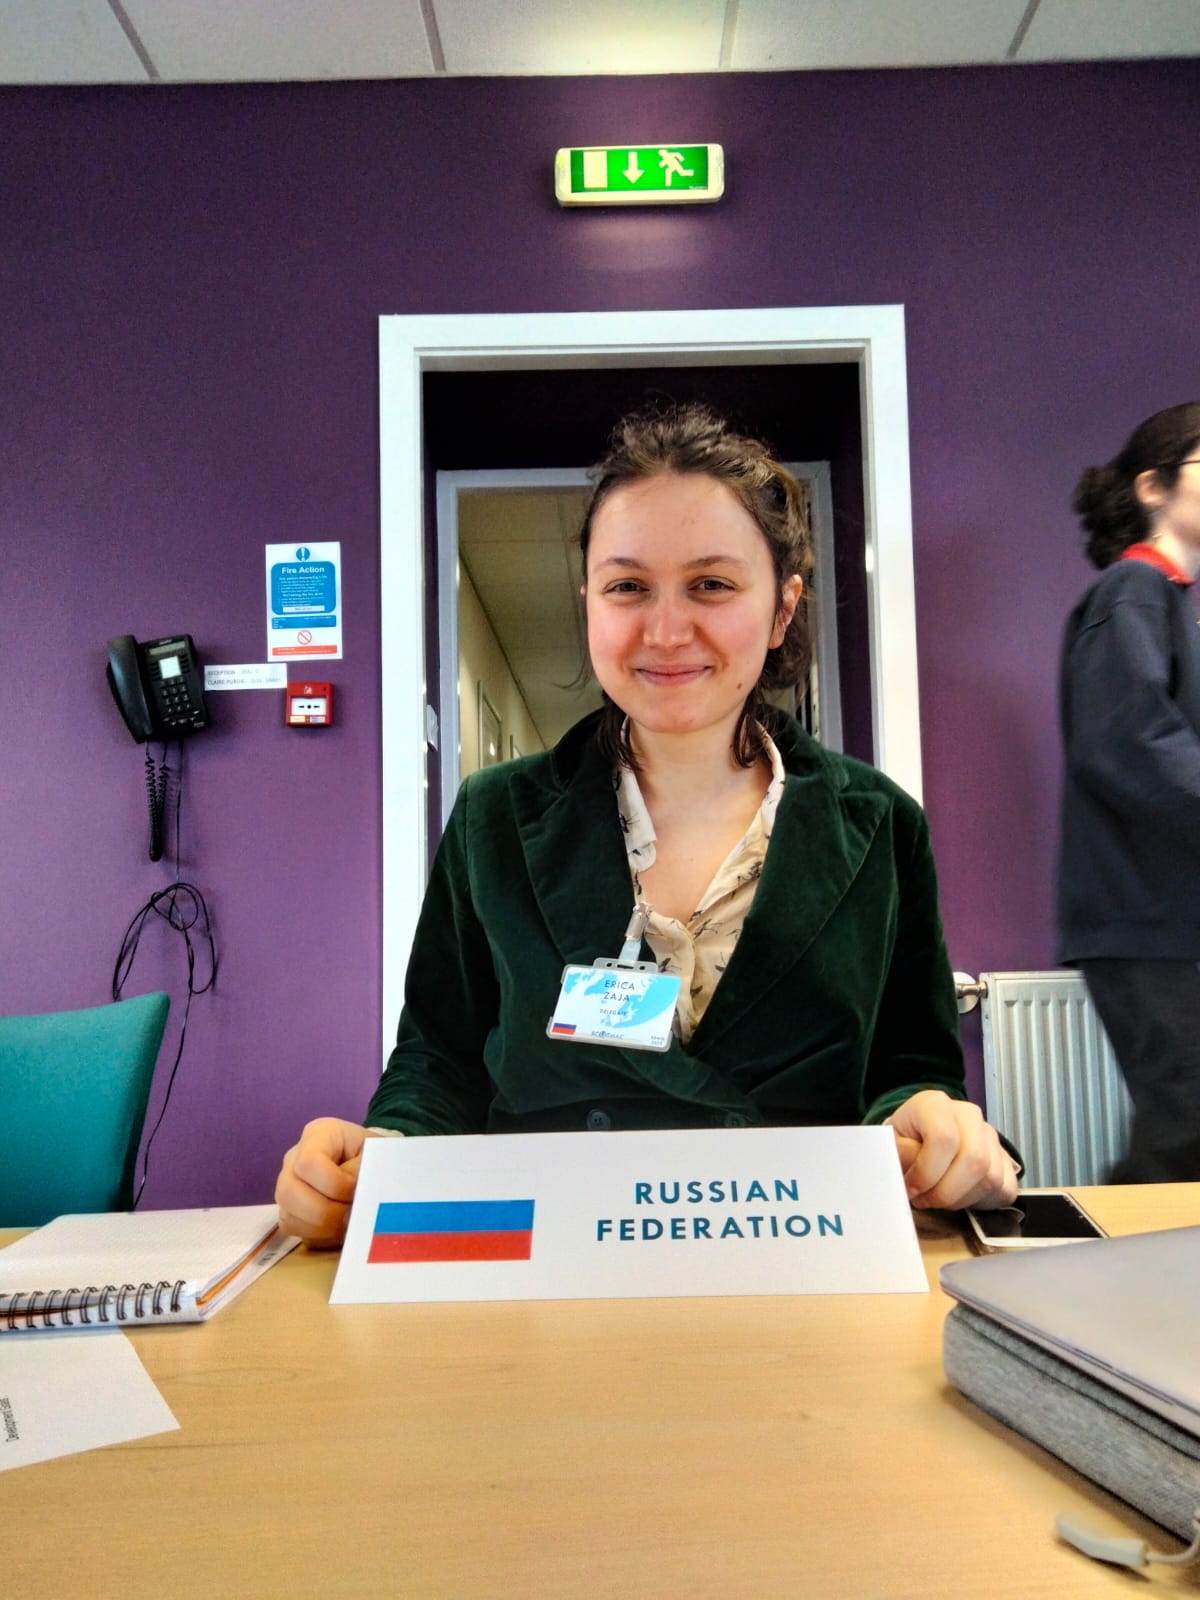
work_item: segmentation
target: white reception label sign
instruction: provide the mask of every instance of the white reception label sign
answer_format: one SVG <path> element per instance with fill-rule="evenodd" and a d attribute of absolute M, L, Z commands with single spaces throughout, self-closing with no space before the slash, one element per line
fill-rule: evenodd
<path fill-rule="evenodd" d="M 367 1140 L 332 1303 L 733 1295 L 924 1292 L 928 1289 L 891 1128 L 832 1127 L 775 1129 L 511 1135 Z"/>
<path fill-rule="evenodd" d="M 228 665 L 204 665 L 204 688 L 206 693 L 214 691 L 285 688 L 287 683 L 287 668 L 285 663 L 248 663 Z"/>

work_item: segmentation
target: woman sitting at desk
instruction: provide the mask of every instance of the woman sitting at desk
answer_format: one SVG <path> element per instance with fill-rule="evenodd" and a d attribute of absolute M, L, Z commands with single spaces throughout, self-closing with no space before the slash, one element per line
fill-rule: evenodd
<path fill-rule="evenodd" d="M 606 705 L 570 730 L 553 750 L 475 773 L 464 782 L 437 854 L 412 948 L 397 1044 L 366 1115 L 370 1130 L 408 1135 L 889 1122 L 896 1131 L 909 1199 L 917 1206 L 1005 1205 L 1016 1195 L 1016 1167 L 965 1092 L 953 982 L 943 942 L 927 826 L 919 806 L 874 768 L 825 750 L 763 695 L 804 682 L 810 651 L 803 596 L 812 560 L 800 489 L 759 443 L 735 435 L 702 407 L 622 422 L 602 465 L 581 535 L 588 647 Z M 629 925 L 625 961 L 641 954 L 680 979 L 672 1039 L 664 1052 L 549 1035 L 566 964 L 616 957 Z M 320 1244 L 341 1241 L 367 1127 L 326 1117 L 310 1123 L 284 1161 L 276 1191 L 284 1229 Z"/>

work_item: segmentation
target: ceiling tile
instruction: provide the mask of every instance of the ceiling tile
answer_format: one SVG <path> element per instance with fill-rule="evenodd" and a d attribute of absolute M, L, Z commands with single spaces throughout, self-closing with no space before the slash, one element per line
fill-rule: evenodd
<path fill-rule="evenodd" d="M 1200 3 L 1196 0 L 1042 0 L 1018 52 L 1018 60 L 1126 58 L 1133 56 L 1153 57 L 1200 54 Z"/>
<path fill-rule="evenodd" d="M 125 11 L 155 70 L 165 82 L 268 81 L 426 77 L 436 70 L 422 14 L 435 16 L 449 75 L 712 72 L 721 66 L 726 19 L 733 21 L 731 66 L 739 70 L 770 71 L 1004 61 L 1027 10 L 1026 0 L 573 0 L 328 0 L 124 0 Z M 148 83 L 150 76 L 117 19 L 110 0 L 0 0 L 0 83 Z M 1017 55 L 1021 61 L 1200 55 L 1200 0 L 1040 0 Z"/>
<path fill-rule="evenodd" d="M 145 69 L 106 0 L 11 0 L 0 0 L 0 82 L 12 85 L 23 84 L 120 83 L 149 81 Z"/>
<path fill-rule="evenodd" d="M 507 654 L 554 653 L 578 657 L 583 627 L 571 608 L 547 598 L 531 605 L 515 606 L 489 596 L 490 604 L 485 608 Z"/>
<path fill-rule="evenodd" d="M 813 0 L 780 4 L 778 0 L 740 0 L 733 46 L 732 66 L 740 70 L 798 70 L 814 68 L 927 65 L 1003 61 L 1026 9 L 1026 0 L 849 0 Z"/>
<path fill-rule="evenodd" d="M 579 651 L 548 647 L 540 651 L 534 650 L 518 652 L 511 659 L 534 694 L 551 698 L 567 690 L 567 686 L 577 679 L 583 661 Z"/>
<path fill-rule="evenodd" d="M 472 490 L 461 493 L 458 502 L 460 543 L 469 547 L 477 543 L 509 540 L 514 538 L 556 545 L 563 543 L 563 517 L 568 518 L 568 525 L 578 527 L 587 492 L 547 489 L 527 491 L 500 490 Z"/>
<path fill-rule="evenodd" d="M 460 546 L 462 556 L 478 588 L 515 585 L 519 594 L 521 585 L 529 585 L 537 589 L 552 588 L 565 594 L 570 578 L 570 571 L 557 548 L 516 540 L 504 542 L 488 542 L 472 546 Z"/>
<path fill-rule="evenodd" d="M 125 11 L 162 78 L 167 81 L 266 81 L 409 77 L 433 74 L 433 67 L 418 0 L 294 0 L 144 0 L 123 0 Z"/>
<path fill-rule="evenodd" d="M 725 0 L 512 0 L 502 5 L 493 0 L 433 0 L 448 73 L 464 75 L 710 72 L 718 70 L 725 13 Z"/>

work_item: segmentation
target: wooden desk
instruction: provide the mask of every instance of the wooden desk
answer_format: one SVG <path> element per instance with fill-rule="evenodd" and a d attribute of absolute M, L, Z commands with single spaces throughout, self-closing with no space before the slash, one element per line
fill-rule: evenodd
<path fill-rule="evenodd" d="M 1100 1526 L 1178 1549 L 1169 1536 L 980 1412 L 946 1385 L 939 1360 L 943 1294 L 863 1297 L 328 1307 L 335 1258 L 299 1250 L 206 1325 L 138 1330 L 130 1337 L 181 1424 L 180 1431 L 0 1474 L 0 1588 L 6 1596 L 81 1597 L 406 1597 L 676 1600 L 906 1599 L 1128 1596 L 1146 1580 L 1093 1564 L 1055 1541 L 1052 1518 L 1061 1509 L 1083 1510 Z M 1078 1191 L 1112 1233 L 1200 1222 L 1200 1184 Z M 929 1273 L 965 1251 L 956 1227 L 942 1218 L 922 1218 L 922 1246 Z M 1197 1593 L 1196 1580 L 1151 1567 L 1155 1592 Z"/>

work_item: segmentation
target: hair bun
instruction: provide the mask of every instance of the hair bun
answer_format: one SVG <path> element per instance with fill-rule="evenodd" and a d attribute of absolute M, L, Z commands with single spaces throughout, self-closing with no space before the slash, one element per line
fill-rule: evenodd
<path fill-rule="evenodd" d="M 1129 545 L 1147 536 L 1147 518 L 1134 490 L 1132 480 L 1113 463 L 1086 469 L 1078 481 L 1072 503 L 1086 536 L 1084 544 L 1086 554 L 1095 567 L 1102 569 L 1113 563 Z"/>
<path fill-rule="evenodd" d="M 1105 521 L 1114 493 L 1119 492 L 1120 482 L 1119 475 L 1111 464 L 1086 468 L 1077 483 L 1072 503 L 1075 512 L 1087 528 L 1094 528 L 1098 521 Z"/>

